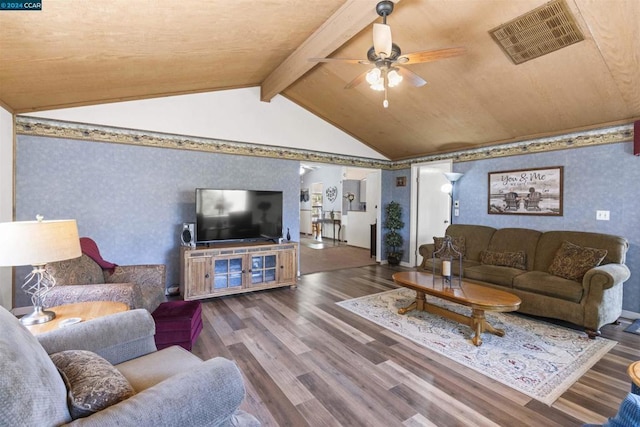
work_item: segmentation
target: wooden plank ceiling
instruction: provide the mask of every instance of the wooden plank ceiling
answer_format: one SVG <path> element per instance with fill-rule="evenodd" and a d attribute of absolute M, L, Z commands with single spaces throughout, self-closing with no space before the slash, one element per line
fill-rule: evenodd
<path fill-rule="evenodd" d="M 15 114 L 64 107 L 261 85 L 263 100 L 267 101 L 279 93 L 394 160 L 557 134 L 640 119 L 640 4 L 637 0 L 565 0 L 586 40 L 515 66 L 492 39 L 488 31 L 546 3 L 539 0 L 402 0 L 388 19 L 395 42 L 404 53 L 452 47 L 466 47 L 466 55 L 428 63 L 406 66 L 429 82 L 425 87 L 415 88 L 405 82 L 389 90 L 389 109 L 382 108 L 383 95 L 370 89 L 366 83 L 349 90 L 343 87 L 368 67 L 358 64 L 331 63 L 315 64 L 306 60 L 311 57 L 365 58 L 371 43 L 371 23 L 382 21 L 375 12 L 376 0 L 284 0 L 184 1 L 179 3 L 162 0 L 88 2 L 81 0 L 47 1 L 40 12 L 0 11 L 0 103 Z"/>

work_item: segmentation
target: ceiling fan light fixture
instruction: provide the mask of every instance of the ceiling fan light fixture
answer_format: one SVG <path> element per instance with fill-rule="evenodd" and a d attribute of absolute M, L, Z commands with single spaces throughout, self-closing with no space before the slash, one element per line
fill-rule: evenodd
<path fill-rule="evenodd" d="M 401 83 L 403 79 L 403 77 L 398 73 L 396 69 L 394 69 L 389 72 L 387 76 L 389 84 L 389 87 L 394 87 Z"/>
<path fill-rule="evenodd" d="M 372 68 L 366 75 L 366 80 L 370 85 L 374 85 L 375 84 L 380 80 L 381 76 L 381 70 L 377 68 Z"/>
<path fill-rule="evenodd" d="M 423 78 L 403 66 L 435 61 L 460 55 L 465 52 L 465 48 L 449 48 L 416 52 L 403 55 L 399 46 L 392 42 L 391 31 L 390 27 L 387 23 L 387 18 L 393 11 L 395 2 L 388 0 L 382 0 L 377 3 L 376 12 L 382 19 L 382 23 L 373 23 L 373 41 L 374 45 L 369 48 L 365 59 L 331 58 L 310 58 L 310 60 L 318 62 L 344 62 L 363 65 L 374 65 L 374 68 L 362 72 L 346 85 L 344 89 L 350 89 L 366 81 L 372 90 L 384 92 L 383 108 L 388 108 L 389 104 L 387 96 L 388 89 L 399 85 L 404 80 L 414 87 L 422 87 L 427 83 Z"/>
<path fill-rule="evenodd" d="M 384 79 L 381 77 L 369 87 L 372 87 L 370 88 L 376 91 L 381 91 L 385 90 L 384 83 Z"/>
<path fill-rule="evenodd" d="M 380 57 L 389 57 L 392 52 L 392 39 L 390 26 L 386 24 L 374 23 L 373 30 L 373 43 L 376 54 Z"/>

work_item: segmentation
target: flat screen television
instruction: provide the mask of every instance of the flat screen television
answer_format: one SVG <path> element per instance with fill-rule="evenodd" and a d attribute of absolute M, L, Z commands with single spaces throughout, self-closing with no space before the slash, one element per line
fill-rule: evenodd
<path fill-rule="evenodd" d="M 283 196 L 282 191 L 227 190 L 204 188 L 196 188 L 196 242 L 201 244 L 208 243 L 230 241 L 250 241 L 271 240 L 275 241 L 282 236 Z"/>

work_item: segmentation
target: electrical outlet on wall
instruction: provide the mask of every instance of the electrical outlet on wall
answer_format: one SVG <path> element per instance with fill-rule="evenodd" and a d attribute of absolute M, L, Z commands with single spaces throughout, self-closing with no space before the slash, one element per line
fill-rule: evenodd
<path fill-rule="evenodd" d="M 610 218 L 610 211 L 606 210 L 597 210 L 596 213 L 596 220 L 601 220 L 608 221 Z"/>

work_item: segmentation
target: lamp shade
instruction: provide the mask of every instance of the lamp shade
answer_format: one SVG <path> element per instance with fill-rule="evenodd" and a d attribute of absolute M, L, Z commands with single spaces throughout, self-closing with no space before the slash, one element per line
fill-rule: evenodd
<path fill-rule="evenodd" d="M 383 57 L 389 57 L 392 52 L 392 42 L 391 31 L 390 26 L 386 24 L 374 23 L 373 28 L 373 42 L 376 55 Z"/>
<path fill-rule="evenodd" d="M 403 79 L 403 77 L 398 73 L 397 69 L 392 69 L 388 74 L 389 87 L 394 87 L 401 83 Z"/>
<path fill-rule="evenodd" d="M 0 239 L 3 243 L 0 247 L 0 266 L 43 265 L 47 263 L 81 257 L 81 250 L 76 220 L 52 220 L 50 221 L 21 221 L 0 223 Z"/>
<path fill-rule="evenodd" d="M 366 81 L 371 85 L 373 85 L 377 83 L 381 77 L 381 71 L 380 69 L 376 67 L 367 72 L 366 77 Z"/>
<path fill-rule="evenodd" d="M 458 173 L 451 172 L 447 173 L 443 173 L 447 180 L 451 182 L 451 183 L 455 182 L 460 179 L 463 175 L 462 173 Z"/>

